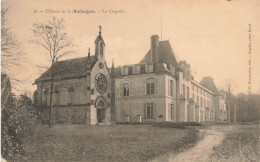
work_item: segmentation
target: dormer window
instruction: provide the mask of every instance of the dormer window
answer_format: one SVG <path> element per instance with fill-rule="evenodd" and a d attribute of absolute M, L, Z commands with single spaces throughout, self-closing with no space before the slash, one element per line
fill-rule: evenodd
<path fill-rule="evenodd" d="M 136 65 L 136 74 L 140 74 L 141 69 L 140 65 Z"/>
<path fill-rule="evenodd" d="M 128 67 L 124 67 L 124 75 L 128 75 L 129 69 Z"/>
<path fill-rule="evenodd" d="M 148 72 L 150 72 L 148 73 L 153 72 L 153 64 L 149 64 L 148 67 Z"/>

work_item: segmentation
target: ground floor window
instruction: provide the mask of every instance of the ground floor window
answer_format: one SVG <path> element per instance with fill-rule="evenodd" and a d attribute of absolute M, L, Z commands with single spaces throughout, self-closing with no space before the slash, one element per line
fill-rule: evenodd
<path fill-rule="evenodd" d="M 147 104 L 146 109 L 146 115 L 147 119 L 153 119 L 153 104 Z"/>
<path fill-rule="evenodd" d="M 174 120 L 175 116 L 175 111 L 174 104 L 169 104 L 169 120 Z"/>

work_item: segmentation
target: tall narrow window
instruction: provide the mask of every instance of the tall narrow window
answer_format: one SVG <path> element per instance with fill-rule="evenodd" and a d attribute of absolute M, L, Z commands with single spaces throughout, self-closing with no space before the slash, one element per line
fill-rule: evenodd
<path fill-rule="evenodd" d="M 58 106 L 59 104 L 59 92 L 56 88 L 54 92 L 55 94 L 56 101 L 55 105 Z"/>
<path fill-rule="evenodd" d="M 199 96 L 197 96 L 197 103 L 199 106 Z"/>
<path fill-rule="evenodd" d="M 184 98 L 185 96 L 185 85 L 183 83 L 183 89 L 182 87 L 183 93 Z"/>
<path fill-rule="evenodd" d="M 201 96 L 201 107 L 203 107 L 203 100 Z"/>
<path fill-rule="evenodd" d="M 170 111 L 171 109 L 170 114 L 170 119 L 173 120 L 174 120 L 175 116 L 174 104 L 170 104 Z"/>
<path fill-rule="evenodd" d="M 74 94 L 74 89 L 73 88 L 69 88 L 68 90 L 69 94 L 68 104 L 71 105 L 73 104 L 74 95 L 73 92 Z"/>
<path fill-rule="evenodd" d="M 129 96 L 129 85 L 130 84 L 126 83 L 124 84 L 123 85 L 123 95 L 125 96 Z"/>
<path fill-rule="evenodd" d="M 147 104 L 147 112 L 146 110 L 147 114 L 147 119 L 153 119 L 153 104 L 151 103 L 152 104 Z"/>
<path fill-rule="evenodd" d="M 153 64 L 149 64 L 148 67 L 148 72 L 153 72 Z"/>
<path fill-rule="evenodd" d="M 124 74 L 127 75 L 128 75 L 128 71 L 129 73 L 128 68 L 129 67 L 125 67 L 124 70 Z"/>
<path fill-rule="evenodd" d="M 189 87 L 187 87 L 187 98 L 189 101 L 190 96 L 189 98 Z"/>
<path fill-rule="evenodd" d="M 140 74 L 140 68 L 141 70 L 140 66 L 141 65 L 136 65 L 136 74 Z"/>
<path fill-rule="evenodd" d="M 169 87 L 170 89 L 170 96 L 173 96 L 173 80 L 170 80 L 170 84 L 169 82 L 170 86 Z"/>
<path fill-rule="evenodd" d="M 47 99 L 48 91 L 49 90 L 45 89 L 44 94 L 44 99 L 43 104 L 46 105 L 47 105 Z"/>
<path fill-rule="evenodd" d="M 147 89 L 147 94 L 149 95 L 150 94 L 154 94 L 154 79 L 147 79 L 147 87 L 146 85 Z"/>

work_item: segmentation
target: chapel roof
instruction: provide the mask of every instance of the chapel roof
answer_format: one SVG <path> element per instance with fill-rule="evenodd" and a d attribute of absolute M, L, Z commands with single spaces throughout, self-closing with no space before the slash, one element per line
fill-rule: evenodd
<path fill-rule="evenodd" d="M 87 69 L 87 61 L 88 57 L 82 57 L 78 58 L 70 59 L 66 60 L 58 61 L 55 66 L 55 77 L 71 76 L 75 76 L 85 74 Z M 42 80 L 49 79 L 51 76 L 51 68 L 50 68 L 42 74 L 36 81 L 38 80 Z M 93 67 L 97 60 L 95 56 L 90 56 L 91 68 Z"/>

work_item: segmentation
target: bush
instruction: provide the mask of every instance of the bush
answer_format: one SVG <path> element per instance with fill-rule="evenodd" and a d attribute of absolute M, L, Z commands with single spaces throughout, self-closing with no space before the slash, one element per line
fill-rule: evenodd
<path fill-rule="evenodd" d="M 2 157 L 8 160 L 14 159 L 13 158 L 17 155 L 23 155 L 25 151 L 23 145 L 23 143 L 27 140 L 33 135 L 35 127 L 36 127 L 38 123 L 37 120 L 37 113 L 34 108 L 31 99 L 25 95 L 20 95 L 18 101 L 16 99 L 14 94 L 10 94 L 8 98 L 4 108 L 2 111 L 2 118 L 1 123 L 2 125 L 1 130 L 1 134 L 2 138 L 1 141 Z"/>
<path fill-rule="evenodd" d="M 185 129 L 186 127 L 181 124 L 177 123 L 169 122 L 156 122 L 158 123 L 153 123 L 153 126 L 164 128 L 174 128 Z"/>

